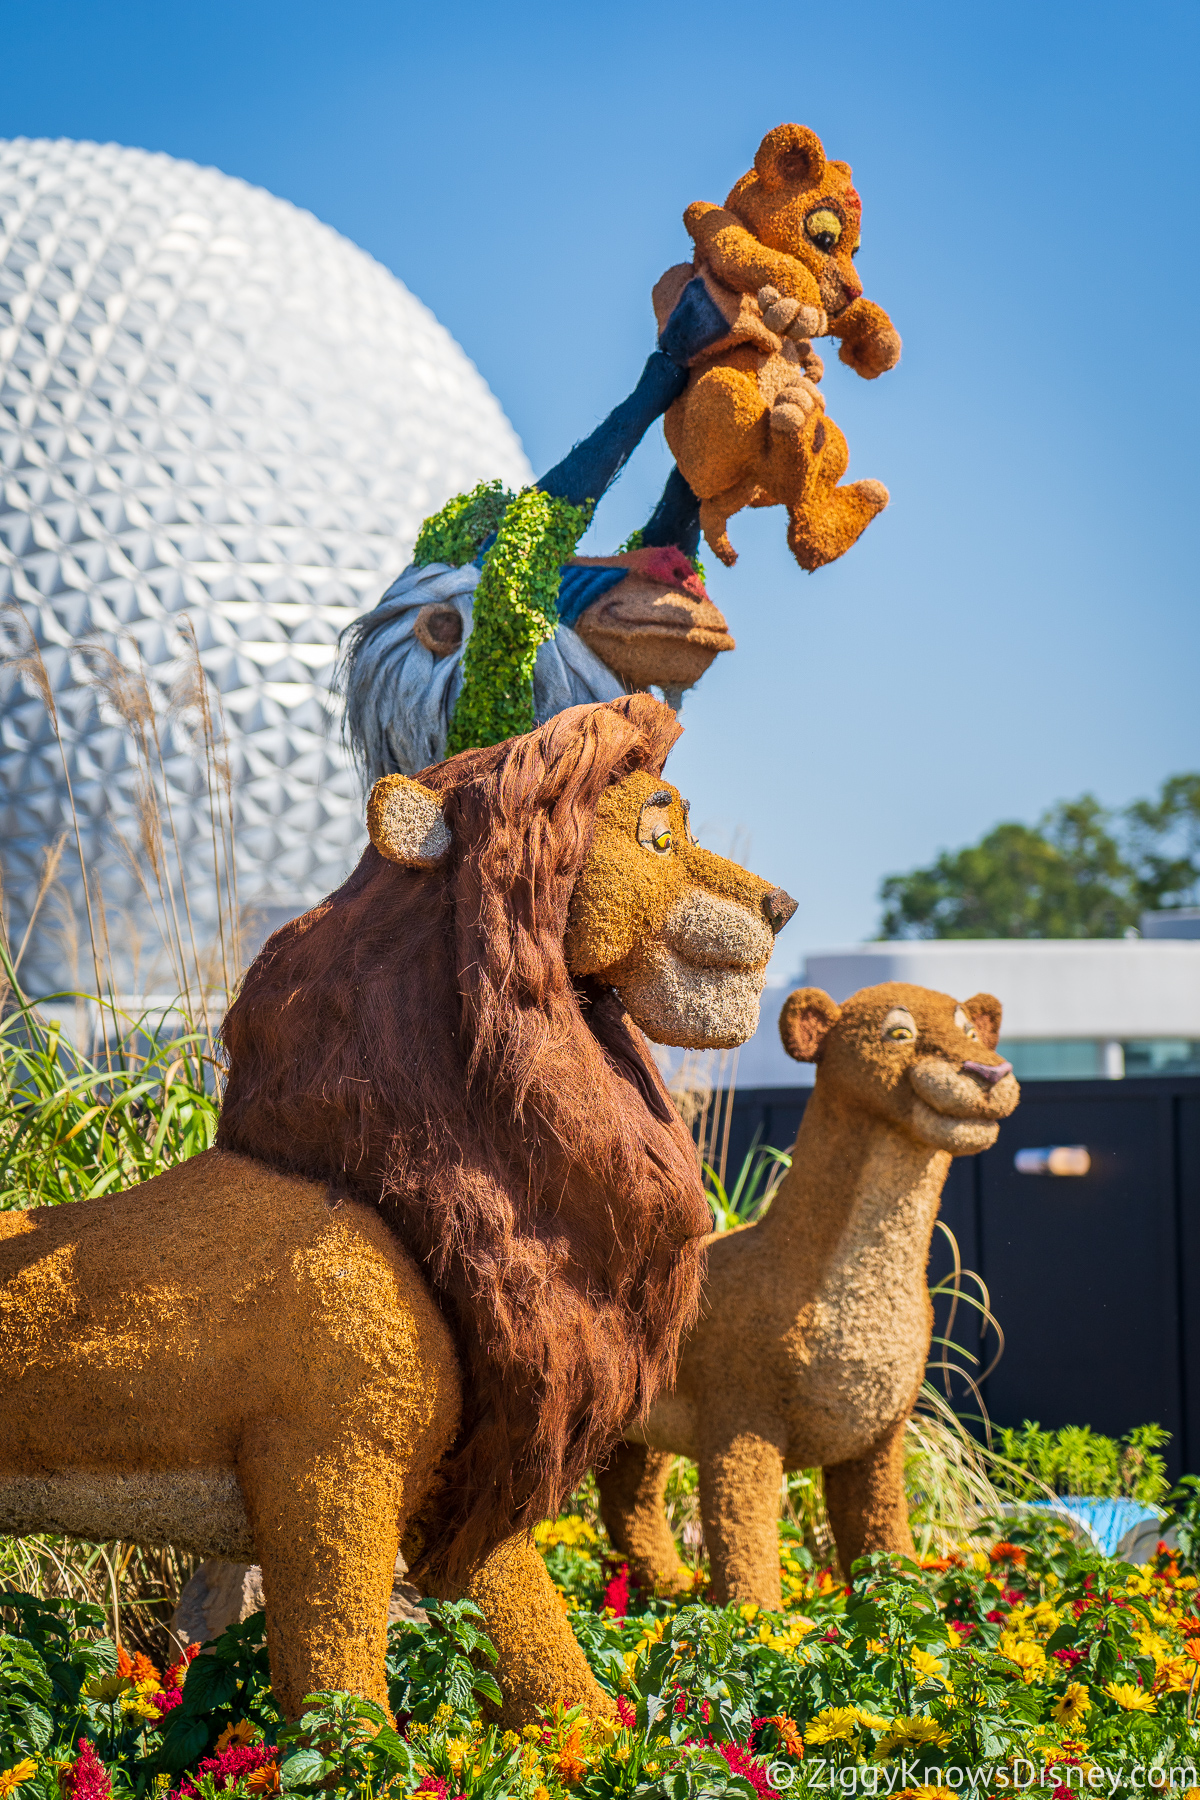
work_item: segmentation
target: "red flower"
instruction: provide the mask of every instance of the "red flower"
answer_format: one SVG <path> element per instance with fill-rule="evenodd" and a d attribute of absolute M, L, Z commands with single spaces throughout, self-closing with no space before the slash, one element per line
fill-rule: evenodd
<path fill-rule="evenodd" d="M 259 1744 L 231 1744 L 218 1755 L 206 1758 L 199 1763 L 197 1773 L 201 1775 L 210 1774 L 218 1791 L 233 1786 L 241 1779 L 275 1761 L 278 1756 L 278 1747 Z M 198 1791 L 186 1778 L 179 1789 L 181 1795 L 196 1800 Z"/>
<path fill-rule="evenodd" d="M 428 1792 L 436 1795 L 438 1800 L 448 1800 L 448 1785 L 445 1778 L 436 1776 L 431 1773 L 427 1773 L 418 1784 L 415 1793 Z"/>
<path fill-rule="evenodd" d="M 108 1771 L 98 1757 L 92 1744 L 84 1737 L 78 1740 L 78 1756 L 70 1767 L 60 1773 L 60 1789 L 66 1800 L 111 1800 L 112 1786 Z"/>
<path fill-rule="evenodd" d="M 636 1710 L 632 1703 L 623 1695 L 618 1695 L 616 1704 L 620 1721 L 624 1728 L 633 1728 L 636 1723 Z"/>
<path fill-rule="evenodd" d="M 829 1642 L 836 1642 L 839 1638 L 839 1634 L 836 1627 L 832 1625 L 822 1634 L 822 1641 Z"/>
<path fill-rule="evenodd" d="M 190 1644 L 185 1649 L 179 1661 L 169 1667 L 163 1679 L 164 1687 L 169 1690 L 181 1688 L 188 1668 L 200 1651 L 200 1644 Z"/>
<path fill-rule="evenodd" d="M 985 1614 L 986 1621 L 992 1623 L 1003 1623 L 1006 1616 L 1002 1611 L 994 1609 Z"/>
<path fill-rule="evenodd" d="M 623 1563 L 618 1571 L 609 1581 L 604 1591 L 603 1605 L 612 1609 L 616 1617 L 625 1617 L 628 1612 L 630 1584 L 628 1565 Z"/>
<path fill-rule="evenodd" d="M 683 1716 L 687 1710 L 687 1703 L 686 1696 L 681 1692 L 676 1696 L 673 1709 L 675 1716 Z"/>
<path fill-rule="evenodd" d="M 751 1784 L 760 1800 L 777 1800 L 768 1778 L 764 1761 L 753 1754 L 749 1747 L 729 1742 L 715 1743 L 710 1736 L 702 1740 L 688 1740 L 692 1742 L 699 1742 L 708 1747 L 715 1747 L 725 1759 L 732 1773 L 741 1776 Z"/>
<path fill-rule="evenodd" d="M 149 1695 L 150 1703 L 155 1706 L 161 1719 L 167 1713 L 173 1710 L 182 1703 L 182 1693 L 178 1687 Z"/>
<path fill-rule="evenodd" d="M 1067 1667 L 1072 1668 L 1083 1659 L 1083 1652 L 1064 1648 L 1050 1652 L 1053 1656 Z"/>

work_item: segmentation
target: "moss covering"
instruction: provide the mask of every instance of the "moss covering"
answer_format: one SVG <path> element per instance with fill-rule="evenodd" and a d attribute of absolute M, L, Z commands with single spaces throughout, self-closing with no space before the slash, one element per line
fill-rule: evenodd
<path fill-rule="evenodd" d="M 413 554 L 413 562 L 419 566 L 440 562 L 456 567 L 472 562 L 486 539 L 498 530 L 506 509 L 514 497 L 498 480 L 480 483 L 468 494 L 455 496 L 437 513 L 424 520 L 418 535 Z"/>
<path fill-rule="evenodd" d="M 558 624 L 557 597 L 563 566 L 589 522 L 592 504 L 580 508 L 530 487 L 505 506 L 495 542 L 484 557 L 481 576 L 473 598 L 473 626 L 463 656 L 463 684 L 450 730 L 446 754 L 496 743 L 534 729 L 533 670 L 539 644 L 553 637 Z M 476 489 L 451 515 L 454 502 L 422 527 L 417 547 L 437 545 L 455 549 L 478 531 L 480 543 L 488 532 L 478 530 L 486 509 L 499 503 L 503 492 L 498 483 Z"/>

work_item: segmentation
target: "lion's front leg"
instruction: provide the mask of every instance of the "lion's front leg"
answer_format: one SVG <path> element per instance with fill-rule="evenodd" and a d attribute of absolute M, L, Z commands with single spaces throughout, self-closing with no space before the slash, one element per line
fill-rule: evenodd
<path fill-rule="evenodd" d="M 573 1634 L 565 1608 L 530 1537 L 522 1535 L 503 1542 L 472 1574 L 465 1592 L 483 1611 L 486 1632 L 498 1650 L 497 1678 L 505 1698 L 500 1721 L 507 1727 L 520 1727 L 546 1717 L 557 1706 L 581 1705 L 591 1717 L 612 1717 L 615 1702 L 597 1683 Z"/>

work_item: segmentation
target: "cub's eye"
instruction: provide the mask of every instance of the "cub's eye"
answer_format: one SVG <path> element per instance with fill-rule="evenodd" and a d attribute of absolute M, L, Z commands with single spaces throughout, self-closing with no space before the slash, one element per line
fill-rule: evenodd
<path fill-rule="evenodd" d="M 651 840 L 656 851 L 664 852 L 670 849 L 672 845 L 672 832 L 665 829 L 654 836 Z"/>
<path fill-rule="evenodd" d="M 957 1028 L 966 1036 L 972 1040 L 978 1041 L 978 1033 L 972 1021 L 960 1005 L 955 1011 L 954 1022 Z"/>
<path fill-rule="evenodd" d="M 917 1034 L 916 1022 L 907 1009 L 898 1007 L 891 1009 L 882 1022 L 880 1030 L 881 1039 L 885 1042 L 894 1043 L 904 1043 L 915 1041 Z"/>
<path fill-rule="evenodd" d="M 816 247 L 824 252 L 832 251 L 839 243 L 843 230 L 842 221 L 836 213 L 828 208 L 818 208 L 808 215 L 805 221 L 805 228 L 809 237 Z"/>

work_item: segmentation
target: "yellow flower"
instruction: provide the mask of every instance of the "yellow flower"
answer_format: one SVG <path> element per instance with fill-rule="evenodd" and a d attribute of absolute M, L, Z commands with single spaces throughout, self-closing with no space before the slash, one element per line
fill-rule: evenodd
<path fill-rule="evenodd" d="M 0 1796 L 6 1797 L 18 1787 L 29 1780 L 36 1772 L 37 1765 L 33 1759 L 25 1758 L 11 1768 L 0 1773 Z"/>
<path fill-rule="evenodd" d="M 760 1610 L 759 1604 L 750 1602 L 743 1604 L 739 1610 L 741 1617 L 748 1622 L 752 1622 L 755 1618 Z"/>
<path fill-rule="evenodd" d="M 1007 1631 L 1002 1634 L 997 1648 L 999 1654 L 1014 1663 L 1020 1671 L 1023 1683 L 1030 1685 L 1043 1679 L 1047 1668 L 1046 1654 L 1041 1645 L 1033 1641 L 1016 1639 Z"/>
<path fill-rule="evenodd" d="M 458 1736 L 448 1739 L 445 1745 L 445 1750 L 456 1778 L 460 1773 L 463 1762 L 472 1749 L 471 1744 L 464 1738 Z"/>
<path fill-rule="evenodd" d="M 1152 1590 L 1152 1582 L 1144 1575 L 1130 1575 L 1125 1583 L 1127 1591 L 1140 1595 L 1149 1594 Z"/>
<path fill-rule="evenodd" d="M 943 1665 L 940 1659 L 918 1648 L 914 1648 L 911 1654 L 911 1666 L 913 1670 L 924 1678 L 942 1677 Z"/>
<path fill-rule="evenodd" d="M 1131 1712 L 1156 1713 L 1156 1705 L 1151 1695 L 1131 1683 L 1120 1683 L 1109 1681 L 1103 1691 L 1124 1710 Z"/>
<path fill-rule="evenodd" d="M 856 1709 L 861 1724 L 868 1729 L 878 1732 L 888 1728 L 889 1722 L 886 1718 L 869 1712 L 860 1707 Z"/>
<path fill-rule="evenodd" d="M 568 1515 L 552 1521 L 543 1521 L 534 1527 L 534 1540 L 540 1550 L 560 1545 L 577 1549 L 587 1549 L 598 1542 L 597 1532 L 579 1515 Z"/>
<path fill-rule="evenodd" d="M 851 1740 L 859 1724 L 858 1708 L 852 1706 L 825 1709 L 808 1722 L 804 1730 L 804 1741 L 808 1746 L 841 1740 Z"/>
<path fill-rule="evenodd" d="M 1053 1718 L 1058 1725 L 1074 1726 L 1082 1720 L 1084 1714 L 1090 1709 L 1091 1703 L 1086 1687 L 1078 1682 L 1071 1682 L 1053 1708 Z"/>
<path fill-rule="evenodd" d="M 534 1791 L 533 1800 L 550 1800 L 549 1791 L 545 1786 L 539 1786 Z"/>
<path fill-rule="evenodd" d="M 991 1566 L 989 1557 L 981 1552 L 975 1552 L 970 1559 L 972 1569 L 977 1573 L 986 1574 L 990 1571 Z"/>
<path fill-rule="evenodd" d="M 894 1753 L 936 1746 L 940 1748 L 949 1745 L 951 1735 L 934 1718 L 927 1716 L 912 1716 L 893 1718 L 876 1748 L 876 1756 L 884 1757 Z"/>
<path fill-rule="evenodd" d="M 123 1715 L 157 1721 L 160 1716 L 158 1708 L 153 1705 L 148 1695 L 143 1695 L 135 1689 L 121 1695 L 121 1708 Z"/>

